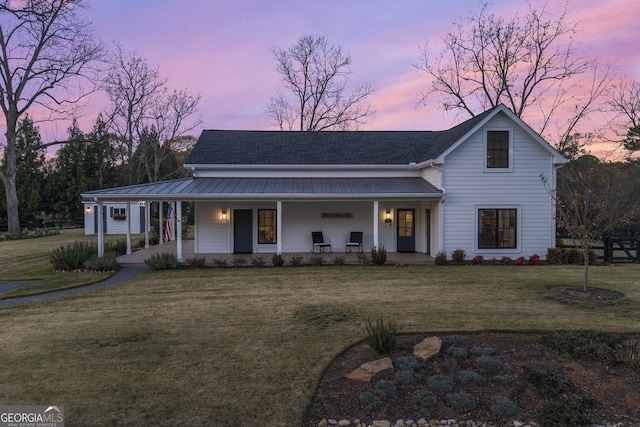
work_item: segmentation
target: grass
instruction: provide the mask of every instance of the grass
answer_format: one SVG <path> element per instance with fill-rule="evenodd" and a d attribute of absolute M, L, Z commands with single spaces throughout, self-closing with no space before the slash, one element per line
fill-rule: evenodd
<path fill-rule="evenodd" d="M 66 297 L 0 309 L 0 405 L 63 404 L 68 426 L 128 425 L 246 425 L 299 426 L 316 385 L 331 360 L 349 346 L 365 339 L 366 319 L 381 317 L 394 320 L 400 333 L 423 332 L 465 332 L 486 330 L 529 331 L 596 329 L 606 331 L 640 331 L 637 320 L 640 313 L 639 265 L 591 268 L 592 286 L 618 291 L 627 295 L 619 303 L 625 310 L 612 309 L 611 304 L 583 303 L 575 306 L 549 297 L 551 286 L 581 285 L 582 266 L 505 267 L 501 266 L 446 267 L 426 266 L 385 267 L 347 266 L 333 267 L 215 269 L 147 272 L 132 282 Z M 24 242 L 0 242 L 3 265 L 14 252 L 20 265 L 19 250 L 3 248 Z M 43 280 L 52 280 L 63 273 L 44 272 L 42 260 L 32 259 Z M 3 271 L 2 279 L 16 279 Z"/>

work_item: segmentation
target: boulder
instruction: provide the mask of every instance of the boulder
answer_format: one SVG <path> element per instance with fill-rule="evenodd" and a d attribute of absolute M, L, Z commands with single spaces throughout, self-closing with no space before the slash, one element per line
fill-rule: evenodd
<path fill-rule="evenodd" d="M 357 369 L 346 375 L 347 379 L 358 381 L 363 381 L 367 382 L 371 381 L 373 377 L 382 372 L 388 370 L 393 370 L 393 361 L 388 357 L 380 359 L 374 361 L 365 363 L 361 365 Z"/>
<path fill-rule="evenodd" d="M 422 341 L 414 346 L 413 355 L 419 360 L 425 362 L 430 359 L 438 355 L 442 344 L 441 338 L 435 336 L 426 338 Z"/>

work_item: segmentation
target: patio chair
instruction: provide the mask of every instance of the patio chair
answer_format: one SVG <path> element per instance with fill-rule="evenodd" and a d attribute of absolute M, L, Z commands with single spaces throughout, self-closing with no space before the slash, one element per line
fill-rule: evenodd
<path fill-rule="evenodd" d="M 316 254 L 315 249 L 318 248 L 320 253 L 324 253 L 327 247 L 329 249 L 329 253 L 331 253 L 331 244 L 329 240 L 324 238 L 322 232 L 312 232 L 312 239 L 313 241 L 312 252 Z"/>
<path fill-rule="evenodd" d="M 363 239 L 363 232 L 351 232 L 349 237 L 346 241 L 346 246 L 345 253 L 351 253 L 353 247 L 357 247 L 358 253 L 362 253 L 363 251 L 362 243 Z"/>

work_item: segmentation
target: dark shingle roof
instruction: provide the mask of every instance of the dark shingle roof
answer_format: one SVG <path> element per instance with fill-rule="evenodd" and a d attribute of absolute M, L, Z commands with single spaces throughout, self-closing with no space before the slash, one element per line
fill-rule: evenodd
<path fill-rule="evenodd" d="M 456 142 L 477 124 L 481 122 L 493 109 L 485 112 L 446 131 L 337 131 L 315 132 L 281 131 L 204 130 L 185 164 L 191 165 L 219 164 L 238 165 L 387 165 L 417 163 L 435 158 Z"/>

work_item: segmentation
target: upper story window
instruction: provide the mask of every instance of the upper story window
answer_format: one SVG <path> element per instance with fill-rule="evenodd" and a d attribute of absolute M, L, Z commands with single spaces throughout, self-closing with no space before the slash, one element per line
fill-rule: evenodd
<path fill-rule="evenodd" d="M 486 151 L 486 160 L 485 169 L 491 171 L 512 171 L 512 143 L 511 132 L 508 130 L 488 130 L 486 133 L 486 141 L 485 145 Z"/>

